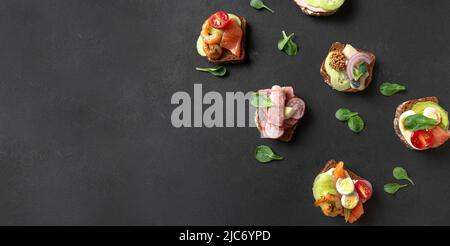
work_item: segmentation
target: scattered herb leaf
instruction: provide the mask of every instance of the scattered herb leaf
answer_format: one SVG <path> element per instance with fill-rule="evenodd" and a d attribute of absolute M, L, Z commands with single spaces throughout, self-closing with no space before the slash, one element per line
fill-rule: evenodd
<path fill-rule="evenodd" d="M 395 183 L 391 183 L 389 184 L 385 184 L 384 186 L 384 190 L 385 192 L 393 195 L 394 194 L 400 189 L 405 187 L 409 185 L 407 184 L 402 185 Z"/>
<path fill-rule="evenodd" d="M 363 130 L 365 125 L 363 119 L 358 115 L 354 116 L 352 116 L 348 121 L 348 125 L 349 129 L 353 131 L 354 133 L 358 133 L 362 131 Z"/>
<path fill-rule="evenodd" d="M 410 178 L 407 173 L 407 172 L 404 168 L 400 167 L 395 167 L 393 170 L 393 175 L 395 179 L 400 180 L 407 180 L 412 184 L 414 185 L 414 183 Z"/>
<path fill-rule="evenodd" d="M 196 68 L 197 71 L 207 72 L 213 75 L 218 77 L 222 77 L 222 76 L 226 75 L 227 71 L 225 67 L 219 66 L 220 67 L 210 68 Z"/>
<path fill-rule="evenodd" d="M 294 33 L 293 33 L 288 36 L 285 31 L 282 31 L 282 39 L 280 40 L 279 41 L 277 46 L 280 51 L 283 51 L 290 56 L 294 56 L 297 55 L 298 51 L 298 45 L 292 40 L 294 36 Z"/>
<path fill-rule="evenodd" d="M 399 92 L 407 90 L 405 86 L 400 84 L 392 83 L 384 82 L 386 83 L 381 84 L 380 89 L 381 94 L 385 96 L 391 96 Z"/>
<path fill-rule="evenodd" d="M 268 96 L 264 94 L 258 93 L 254 93 L 250 101 L 250 104 L 257 108 L 261 107 L 266 108 L 266 107 L 270 107 L 272 106 L 272 102 Z"/>
<path fill-rule="evenodd" d="M 255 151 L 255 156 L 256 160 L 262 163 L 267 163 L 276 160 L 283 160 L 283 157 L 278 155 L 273 152 L 271 148 L 265 145 L 261 145 L 257 147 Z"/>
<path fill-rule="evenodd" d="M 407 116 L 405 120 L 405 128 L 410 130 L 415 131 L 423 129 L 428 129 L 432 128 L 439 123 L 439 122 L 434 119 L 426 117 L 426 116 L 419 114 L 415 114 L 413 115 Z"/>
<path fill-rule="evenodd" d="M 258 10 L 263 9 L 263 8 L 271 12 L 271 13 L 275 13 L 274 12 L 272 9 L 265 5 L 263 1 L 261 0 L 251 0 L 250 2 L 250 6 Z"/>
<path fill-rule="evenodd" d="M 285 31 L 282 31 L 282 36 L 284 37 L 280 40 L 279 40 L 278 44 L 278 48 L 281 52 L 284 49 L 287 44 L 288 41 L 293 37 L 294 33 L 293 33 L 288 36 L 286 35 Z"/>
<path fill-rule="evenodd" d="M 346 108 L 341 108 L 336 111 L 335 116 L 339 121 L 345 121 L 349 120 L 352 116 L 355 116 L 359 114 L 357 112 L 353 112 L 350 110 Z"/>

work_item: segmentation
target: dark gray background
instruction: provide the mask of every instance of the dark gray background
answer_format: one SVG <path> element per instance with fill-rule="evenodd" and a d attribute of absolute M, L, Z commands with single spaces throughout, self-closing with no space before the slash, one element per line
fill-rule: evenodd
<path fill-rule="evenodd" d="M 433 151 L 415 152 L 405 148 L 394 133 L 392 123 L 395 106 L 407 99 L 434 95 L 439 97 L 443 106 L 449 109 L 449 15 L 450 1 L 379 0 L 349 1 L 333 17 L 317 18 L 304 15 L 291 0 L 265 0 L 277 13 L 253 10 L 246 0 L 189 1 L 159 0 L 84 1 L 2 0 L 0 7 L 0 224 L 7 225 L 142 225 L 344 225 L 343 219 L 325 217 L 313 204 L 311 188 L 314 177 L 328 159 L 345 160 L 349 168 L 371 181 L 375 190 L 374 198 L 365 206 L 366 213 L 357 225 L 448 225 L 450 220 L 449 144 Z M 170 103 L 171 94 L 181 90 L 193 93 L 193 83 L 202 83 L 204 91 L 250 91 L 276 84 L 293 85 L 297 94 L 307 102 L 308 110 L 295 135 L 294 141 L 289 144 L 260 139 L 255 128 L 175 128 L 171 126 L 170 115 L 175 106 Z M 209 66 L 208 62 L 196 54 L 195 45 L 203 20 L 217 10 L 224 10 L 248 17 L 248 59 L 245 64 L 228 67 L 231 74 L 225 78 L 216 78 L 194 70 L 194 66 Z M 334 91 L 324 84 L 318 70 L 330 44 L 335 41 L 348 42 L 375 53 L 378 57 L 374 81 L 364 94 L 345 94 Z M 368 127 L 356 136 L 333 117 L 338 107 L 348 107 L 361 113 Z M 393 181 L 391 170 L 398 165 L 406 167 L 417 185 L 402 190 L 395 196 L 384 194 L 382 186 Z M 295 33 L 301 49 L 298 56 L 290 57 L 275 49 L 282 30 Z M 261 144 L 268 144 L 285 157 L 285 161 L 261 165 L 254 160 L 254 148 Z M 380 96 L 377 86 L 386 81 L 407 84 L 408 92 L 391 97 Z"/>

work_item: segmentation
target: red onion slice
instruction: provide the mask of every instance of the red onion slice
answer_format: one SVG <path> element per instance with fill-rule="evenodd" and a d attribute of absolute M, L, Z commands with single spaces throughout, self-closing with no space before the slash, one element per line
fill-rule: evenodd
<path fill-rule="evenodd" d="M 362 61 L 368 63 L 366 64 L 370 64 L 372 61 L 371 57 L 368 54 L 360 52 L 352 56 L 348 62 L 346 72 L 347 70 L 347 76 L 348 76 L 350 80 L 354 80 L 353 72 L 353 68 L 354 68 L 356 64 L 358 64 Z"/>

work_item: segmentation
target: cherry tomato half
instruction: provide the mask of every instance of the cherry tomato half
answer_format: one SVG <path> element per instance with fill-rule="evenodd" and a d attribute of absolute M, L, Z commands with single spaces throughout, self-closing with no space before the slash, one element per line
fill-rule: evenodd
<path fill-rule="evenodd" d="M 210 25 L 214 28 L 222 30 L 227 28 L 228 27 L 230 23 L 230 19 L 228 14 L 226 12 L 222 11 L 218 11 L 210 17 L 209 22 Z"/>
<path fill-rule="evenodd" d="M 355 184 L 355 188 L 362 202 L 364 202 L 370 199 L 372 195 L 373 191 L 371 183 L 366 180 L 358 180 Z"/>
<path fill-rule="evenodd" d="M 419 149 L 424 149 L 431 146 L 433 142 L 433 135 L 431 130 L 425 129 L 427 130 L 418 130 L 413 133 L 411 137 L 411 142 L 413 146 Z"/>

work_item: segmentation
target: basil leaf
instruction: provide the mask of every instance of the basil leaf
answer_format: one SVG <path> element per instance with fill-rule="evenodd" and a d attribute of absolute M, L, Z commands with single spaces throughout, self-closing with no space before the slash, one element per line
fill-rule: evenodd
<path fill-rule="evenodd" d="M 406 184 L 402 185 L 395 183 L 391 183 L 389 184 L 385 184 L 384 186 L 384 190 L 385 192 L 390 194 L 394 194 L 400 189 L 409 185 Z"/>
<path fill-rule="evenodd" d="M 363 119 L 358 115 L 357 115 L 350 117 L 350 119 L 348 121 L 348 125 L 349 129 L 353 131 L 354 133 L 358 133 L 362 131 L 363 130 L 365 125 Z"/>
<path fill-rule="evenodd" d="M 221 66 L 213 68 L 201 68 L 197 67 L 196 70 L 198 71 L 207 72 L 215 76 L 220 77 L 225 76 L 227 72 L 226 68 Z"/>
<path fill-rule="evenodd" d="M 290 55 L 288 56 L 293 56 L 297 55 L 298 51 L 298 47 L 297 44 L 292 41 L 292 39 L 289 39 L 289 40 L 286 45 L 284 50 L 286 54 Z"/>
<path fill-rule="evenodd" d="M 274 13 L 274 11 L 267 6 L 266 6 L 262 0 L 251 0 L 250 2 L 250 6 L 254 8 L 259 10 L 264 8 L 265 9 L 271 12 L 272 13 Z"/>
<path fill-rule="evenodd" d="M 255 151 L 255 159 L 261 163 L 267 163 L 276 160 L 283 160 L 283 157 L 278 155 L 273 152 L 271 148 L 265 145 L 261 145 L 257 147 Z"/>
<path fill-rule="evenodd" d="M 292 40 L 294 36 L 294 33 L 293 33 L 288 36 L 286 35 L 285 31 L 282 31 L 282 38 L 283 39 L 279 40 L 277 47 L 280 51 L 284 51 L 287 54 L 291 56 L 297 55 L 298 51 L 298 45 Z"/>
<path fill-rule="evenodd" d="M 386 83 L 381 84 L 380 89 L 380 93 L 385 96 L 391 96 L 399 92 L 407 90 L 405 86 L 400 84 L 392 83 L 384 82 Z"/>
<path fill-rule="evenodd" d="M 251 99 L 250 100 L 250 104 L 257 108 L 261 107 L 266 108 L 266 107 L 270 107 L 273 105 L 271 100 L 270 99 L 267 95 L 259 93 L 254 93 Z"/>
<path fill-rule="evenodd" d="M 357 112 L 353 112 L 350 110 L 346 108 L 341 108 L 336 111 L 335 116 L 339 121 L 345 121 L 349 120 L 352 116 L 355 116 L 359 114 Z"/>
<path fill-rule="evenodd" d="M 359 65 L 357 71 L 356 69 L 356 73 L 353 74 L 355 80 L 358 81 L 363 75 L 367 73 L 368 67 L 367 63 L 364 62 Z"/>
<path fill-rule="evenodd" d="M 410 178 L 407 173 L 407 172 L 404 168 L 400 167 L 395 167 L 393 170 L 393 177 L 397 179 L 398 180 L 407 180 L 412 184 L 414 185 L 414 183 Z"/>
<path fill-rule="evenodd" d="M 410 130 L 415 131 L 423 129 L 428 129 L 432 128 L 439 123 L 435 120 L 427 117 L 420 114 L 415 114 L 413 115 L 407 116 L 405 120 L 405 128 Z"/>
<path fill-rule="evenodd" d="M 294 33 L 293 33 L 288 36 L 286 35 L 285 31 L 282 31 L 282 35 L 283 37 L 278 43 L 278 50 L 282 51 L 285 47 L 289 40 L 293 37 Z"/>

